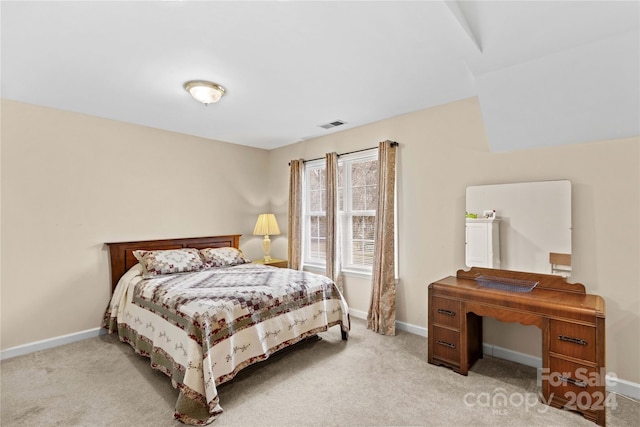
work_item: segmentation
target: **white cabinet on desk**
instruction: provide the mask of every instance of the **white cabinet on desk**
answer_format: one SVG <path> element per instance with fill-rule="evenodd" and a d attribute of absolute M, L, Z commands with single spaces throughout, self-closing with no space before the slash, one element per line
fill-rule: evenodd
<path fill-rule="evenodd" d="M 466 265 L 469 267 L 480 267 L 500 269 L 500 247 L 499 226 L 500 220 L 491 218 L 487 219 L 483 218 L 466 218 L 465 253 Z"/>

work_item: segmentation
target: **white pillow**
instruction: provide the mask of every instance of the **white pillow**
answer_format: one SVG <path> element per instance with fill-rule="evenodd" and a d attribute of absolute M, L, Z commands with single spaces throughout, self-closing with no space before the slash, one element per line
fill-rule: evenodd
<path fill-rule="evenodd" d="M 133 251 L 134 256 L 137 258 L 143 268 L 143 277 L 148 278 L 168 274 L 200 271 L 205 267 L 199 252 L 197 249 L 189 248 L 184 249 L 162 250 L 149 251 L 143 250 Z"/>
<path fill-rule="evenodd" d="M 200 252 L 207 268 L 214 268 L 234 266 L 251 262 L 251 261 L 245 258 L 242 251 L 239 249 L 231 247 L 223 247 L 221 248 L 211 248 L 201 249 Z"/>

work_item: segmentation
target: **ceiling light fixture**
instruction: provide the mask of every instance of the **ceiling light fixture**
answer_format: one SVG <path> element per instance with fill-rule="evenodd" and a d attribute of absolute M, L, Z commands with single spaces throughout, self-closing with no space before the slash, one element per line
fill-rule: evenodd
<path fill-rule="evenodd" d="M 218 102 L 225 93 L 225 89 L 221 86 L 215 83 L 206 81 L 194 80 L 193 81 L 189 81 L 184 84 L 184 88 L 189 92 L 194 99 L 206 105 Z"/>

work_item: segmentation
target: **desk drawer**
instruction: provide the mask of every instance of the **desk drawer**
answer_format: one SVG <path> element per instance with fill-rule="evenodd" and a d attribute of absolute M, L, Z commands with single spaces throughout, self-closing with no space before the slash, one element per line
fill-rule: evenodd
<path fill-rule="evenodd" d="M 434 326 L 432 331 L 433 335 L 432 340 L 432 344 L 433 356 L 441 360 L 451 362 L 457 365 L 460 363 L 460 336 L 459 332 Z"/>
<path fill-rule="evenodd" d="M 600 375 L 601 373 L 598 368 L 581 365 L 570 361 L 556 358 L 552 356 L 550 359 L 550 365 L 548 377 L 550 394 L 559 398 L 567 401 L 567 409 L 576 410 L 585 410 L 600 409 L 596 406 L 603 403 L 605 396 L 605 384 L 606 378 Z"/>
<path fill-rule="evenodd" d="M 551 320 L 549 325 L 550 331 L 550 351 L 556 353 L 569 356 L 576 358 L 593 362 L 596 362 L 596 328 L 591 326 L 579 325 L 561 321 Z"/>
<path fill-rule="evenodd" d="M 461 305 L 460 301 L 451 300 L 434 296 L 432 300 L 433 304 L 431 308 L 433 315 L 433 320 L 434 324 L 449 326 L 458 329 L 460 328 L 460 315 Z"/>

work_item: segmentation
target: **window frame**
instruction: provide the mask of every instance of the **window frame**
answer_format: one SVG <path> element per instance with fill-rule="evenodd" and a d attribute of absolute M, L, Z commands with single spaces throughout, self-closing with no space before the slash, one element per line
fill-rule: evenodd
<path fill-rule="evenodd" d="M 338 213 L 340 224 L 342 228 L 342 270 L 347 272 L 364 273 L 371 274 L 373 265 L 355 264 L 353 258 L 354 253 L 352 249 L 353 237 L 353 222 L 352 218 L 355 216 L 369 216 L 374 218 L 374 228 L 375 226 L 375 218 L 377 214 L 377 206 L 373 209 L 353 209 L 353 183 L 352 170 L 346 166 L 356 163 L 361 163 L 373 161 L 378 161 L 378 148 L 364 152 L 354 153 L 341 156 L 338 163 L 343 167 L 343 188 L 349 186 L 350 190 L 348 192 L 343 189 L 343 202 L 342 207 Z M 375 245 L 375 230 L 374 232 L 374 238 L 371 239 L 371 243 Z M 362 239 L 364 244 L 367 239 Z M 377 190 L 377 179 L 376 181 L 376 192 Z"/>
<path fill-rule="evenodd" d="M 311 200 L 310 195 L 311 189 L 308 187 L 310 180 L 311 171 L 315 169 L 325 169 L 325 184 L 326 182 L 326 163 L 324 158 L 305 162 L 303 174 L 303 196 L 302 200 L 303 208 L 302 234 L 303 238 L 302 247 L 302 262 L 303 266 L 310 266 L 320 268 L 325 268 L 326 264 L 326 258 L 323 259 L 311 257 L 311 248 L 310 246 L 311 238 L 310 234 L 311 216 L 324 216 L 326 219 L 326 204 L 323 211 L 310 211 Z M 326 234 L 325 241 L 326 243 Z"/>
<path fill-rule="evenodd" d="M 341 260 L 343 272 L 358 275 L 370 276 L 372 272 L 372 265 L 354 264 L 352 245 L 353 239 L 353 216 L 371 216 L 375 218 L 377 209 L 361 209 L 357 210 L 352 208 L 353 188 L 350 164 L 363 162 L 378 161 L 378 148 L 340 156 L 337 163 L 342 169 L 342 196 L 338 212 L 338 219 L 341 230 L 340 236 L 342 249 Z M 321 159 L 305 162 L 303 177 L 303 236 L 302 249 L 303 255 L 302 260 L 303 266 L 320 269 L 326 268 L 326 258 L 311 257 L 311 249 L 310 222 L 312 216 L 326 216 L 326 205 L 324 211 L 310 211 L 310 194 L 312 190 L 308 187 L 311 171 L 317 169 L 325 169 L 325 180 L 326 178 L 326 160 Z M 345 188 L 351 189 L 347 192 Z"/>

